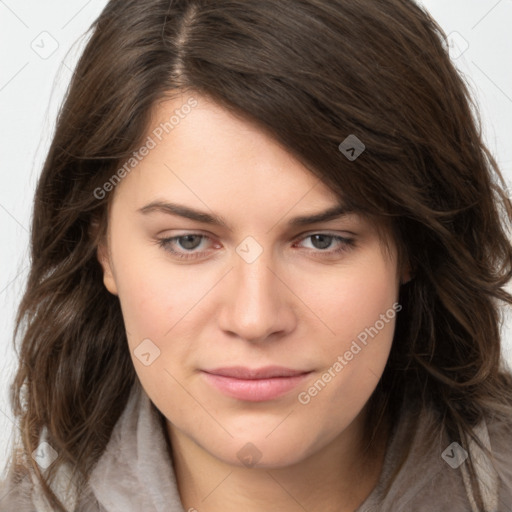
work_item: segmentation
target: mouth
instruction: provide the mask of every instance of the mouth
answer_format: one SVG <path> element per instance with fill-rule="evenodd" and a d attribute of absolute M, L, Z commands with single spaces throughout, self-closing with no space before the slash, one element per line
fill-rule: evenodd
<path fill-rule="evenodd" d="M 306 379 L 312 372 L 304 370 L 298 370 L 276 366 L 271 366 L 253 369 L 243 367 L 228 367 L 201 371 L 207 383 L 225 395 L 244 401 L 259 402 L 275 399 L 288 393 Z"/>

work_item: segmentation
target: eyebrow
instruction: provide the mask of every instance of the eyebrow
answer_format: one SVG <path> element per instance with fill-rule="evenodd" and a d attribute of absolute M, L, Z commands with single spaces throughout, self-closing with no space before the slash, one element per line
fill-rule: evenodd
<path fill-rule="evenodd" d="M 143 214 L 158 212 L 178 216 L 203 223 L 223 227 L 229 230 L 232 229 L 226 221 L 220 216 L 191 208 L 186 206 L 174 203 L 162 201 L 154 201 L 137 210 Z M 311 224 L 333 220 L 340 218 L 354 212 L 355 211 L 342 203 L 338 203 L 321 212 L 291 218 L 286 224 L 290 227 L 299 227 Z"/>

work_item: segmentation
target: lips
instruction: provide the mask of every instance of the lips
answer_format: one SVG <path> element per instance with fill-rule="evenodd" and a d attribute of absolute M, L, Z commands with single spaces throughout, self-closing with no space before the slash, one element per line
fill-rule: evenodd
<path fill-rule="evenodd" d="M 286 394 L 299 385 L 312 371 L 298 370 L 277 366 L 269 366 L 255 369 L 243 367 L 228 367 L 203 370 L 202 373 L 207 383 L 226 395 L 240 400 L 258 402 L 276 399 Z"/>
<path fill-rule="evenodd" d="M 226 377 L 230 377 L 238 379 L 263 379 L 285 377 L 292 377 L 310 372 L 299 370 L 294 370 L 289 368 L 277 366 L 270 366 L 254 369 L 243 367 L 232 367 L 220 368 L 209 370 L 204 370 L 208 373 L 215 375 Z"/>

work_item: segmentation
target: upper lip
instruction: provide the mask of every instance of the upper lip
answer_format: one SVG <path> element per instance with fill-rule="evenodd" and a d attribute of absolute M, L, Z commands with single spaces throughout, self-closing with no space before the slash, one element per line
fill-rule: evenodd
<path fill-rule="evenodd" d="M 252 369 L 245 367 L 236 366 L 234 367 L 225 367 L 206 370 L 202 370 L 207 373 L 222 376 L 241 379 L 259 379 L 283 377 L 291 377 L 309 373 L 309 371 L 301 370 L 296 370 L 284 367 L 276 366 L 270 366 Z"/>

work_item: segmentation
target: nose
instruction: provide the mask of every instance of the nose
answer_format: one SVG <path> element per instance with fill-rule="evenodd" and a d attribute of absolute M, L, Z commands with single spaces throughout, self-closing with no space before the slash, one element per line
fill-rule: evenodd
<path fill-rule="evenodd" d="M 219 326 L 223 331 L 247 341 L 254 342 L 262 342 L 269 339 L 276 339 L 292 332 L 296 325 L 296 317 L 293 302 L 293 294 L 284 283 L 285 279 L 273 267 L 272 263 L 264 251 L 254 262 L 248 263 L 236 255 L 234 267 L 227 277 L 223 298 L 218 318 Z"/>

